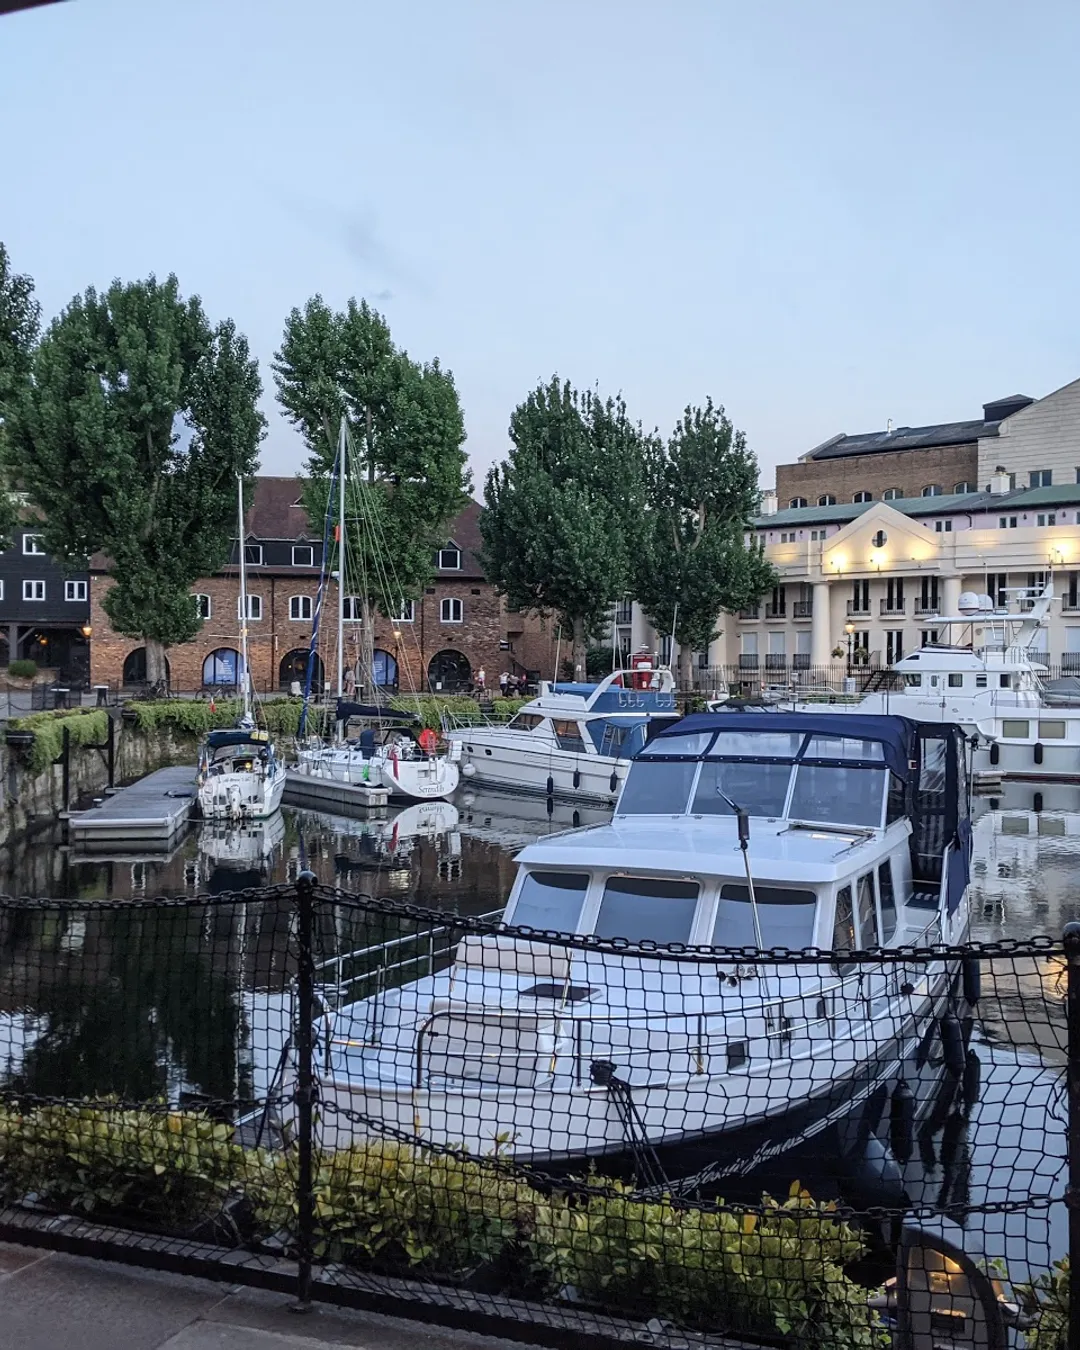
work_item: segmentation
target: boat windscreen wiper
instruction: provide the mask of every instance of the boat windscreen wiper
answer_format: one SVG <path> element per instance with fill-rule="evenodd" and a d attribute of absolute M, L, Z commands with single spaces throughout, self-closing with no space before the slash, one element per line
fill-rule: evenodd
<path fill-rule="evenodd" d="M 733 801 L 728 795 L 718 788 L 717 793 L 736 815 L 739 845 L 742 852 L 754 927 L 755 937 L 759 952 L 763 947 L 763 942 L 754 886 L 748 855 L 748 849 L 750 833 L 748 811 Z"/>

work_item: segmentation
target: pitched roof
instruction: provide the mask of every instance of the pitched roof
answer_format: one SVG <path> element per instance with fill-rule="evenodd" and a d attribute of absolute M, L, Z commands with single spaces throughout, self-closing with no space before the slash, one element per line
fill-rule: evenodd
<path fill-rule="evenodd" d="M 1080 483 L 1032 489 L 1015 489 L 1002 495 L 982 492 L 896 499 L 884 503 L 902 514 L 913 517 L 954 515 L 960 513 L 980 513 L 1001 510 L 1018 511 L 1080 503 Z M 757 518 L 753 525 L 758 530 L 796 526 L 816 526 L 833 523 L 844 523 L 853 520 L 878 503 L 841 503 L 826 507 L 791 508 Z"/>
<path fill-rule="evenodd" d="M 461 552 L 461 569 L 435 569 L 435 577 L 442 579 L 450 579 L 456 577 L 484 579 L 484 573 L 478 557 L 482 542 L 478 523 L 484 507 L 471 498 L 458 516 L 450 523 L 447 541 L 455 543 Z"/>
<path fill-rule="evenodd" d="M 983 419 L 976 419 L 917 427 L 902 427 L 854 435 L 841 434 L 808 453 L 803 459 L 816 461 L 844 457 L 969 444 L 974 444 L 981 437 L 996 436 L 1000 422 Z"/>
<path fill-rule="evenodd" d="M 306 511 L 299 503 L 303 492 L 303 481 L 297 477 L 260 476 L 256 477 L 253 497 L 246 514 L 245 527 L 247 536 L 259 539 L 287 540 L 313 536 L 322 532 L 313 530 Z"/>

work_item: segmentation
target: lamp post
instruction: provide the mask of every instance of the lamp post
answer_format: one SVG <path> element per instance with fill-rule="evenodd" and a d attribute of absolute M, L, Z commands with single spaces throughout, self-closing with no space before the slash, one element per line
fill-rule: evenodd
<path fill-rule="evenodd" d="M 846 623 L 844 630 L 847 636 L 847 674 L 851 676 L 853 669 L 854 635 L 856 630 L 854 623 L 850 622 Z"/>

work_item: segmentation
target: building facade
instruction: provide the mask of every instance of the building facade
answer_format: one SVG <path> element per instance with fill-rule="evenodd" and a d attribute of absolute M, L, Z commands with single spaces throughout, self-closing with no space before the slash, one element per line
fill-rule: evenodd
<path fill-rule="evenodd" d="M 482 669 L 490 689 L 504 669 L 521 676 L 544 669 L 551 629 L 533 616 L 509 615 L 478 561 L 480 505 L 471 501 L 452 523 L 446 542 L 433 559 L 433 576 L 421 596 L 392 616 L 376 614 L 373 637 L 375 682 L 384 689 L 457 691 L 474 686 Z M 312 529 L 302 502 L 297 478 L 259 477 L 245 524 L 245 564 L 249 611 L 247 623 L 250 673 L 256 691 L 286 690 L 305 679 L 323 555 L 323 536 Z M 168 649 L 170 686 L 184 691 L 234 688 L 238 684 L 240 664 L 239 552 L 234 540 L 229 565 L 191 587 L 204 623 L 195 641 Z M 102 603 L 113 583 L 102 559 L 93 560 L 89 578 L 92 682 L 135 689 L 146 682 L 146 649 L 112 630 Z M 326 584 L 313 673 L 317 685 L 336 684 L 338 585 L 333 577 Z M 345 594 L 344 663 L 359 674 L 362 649 L 362 628 L 359 598 Z"/>
<path fill-rule="evenodd" d="M 76 684 L 86 682 L 90 661 L 90 626 L 89 575 L 86 570 L 68 571 L 45 552 L 42 536 L 26 521 L 16 531 L 10 548 L 0 553 L 0 663 L 5 667 L 13 661 L 32 660 L 39 668 L 53 671 L 58 679 Z"/>

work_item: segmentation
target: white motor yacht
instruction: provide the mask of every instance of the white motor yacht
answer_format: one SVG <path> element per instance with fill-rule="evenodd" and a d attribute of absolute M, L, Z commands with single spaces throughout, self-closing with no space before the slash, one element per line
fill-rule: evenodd
<path fill-rule="evenodd" d="M 740 1167 L 856 1115 L 872 1130 L 896 1081 L 922 1101 L 945 1065 L 959 1072 L 969 991 L 955 958 L 898 959 L 889 953 L 965 939 L 971 836 L 962 736 L 954 726 L 821 713 L 715 713 L 694 715 L 661 730 L 634 759 L 612 822 L 537 841 L 522 851 L 502 926 L 479 927 L 454 941 L 439 929 L 334 959 L 360 973 L 323 990 L 319 1096 L 324 1140 L 333 1147 L 386 1127 L 430 1144 L 460 1146 L 560 1170 L 594 1159 L 659 1184 L 692 1174 L 697 1185 L 738 1158 Z M 424 977 L 416 978 L 419 949 L 427 953 Z"/>
<path fill-rule="evenodd" d="M 659 725 L 668 725 L 677 718 L 675 681 L 669 668 L 617 670 L 596 684 L 541 681 L 539 696 L 523 706 L 511 720 L 456 728 L 447 732 L 449 742 L 460 747 L 463 778 L 476 784 L 599 804 L 614 804 L 632 759 Z"/>

